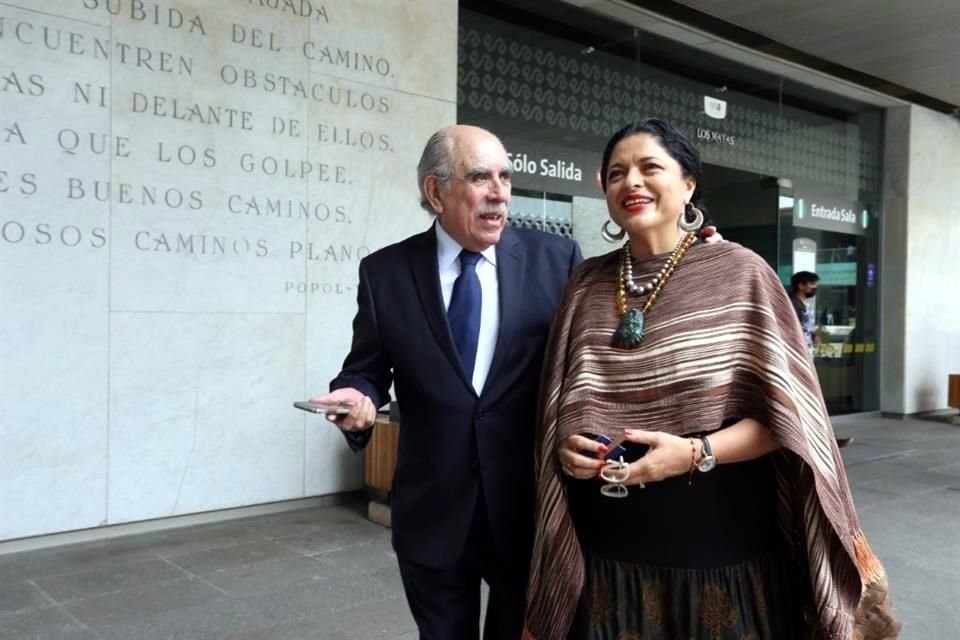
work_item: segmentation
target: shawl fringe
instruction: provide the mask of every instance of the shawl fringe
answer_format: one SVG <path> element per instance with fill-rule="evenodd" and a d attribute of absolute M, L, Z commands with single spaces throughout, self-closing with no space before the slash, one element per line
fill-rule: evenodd
<path fill-rule="evenodd" d="M 874 553 L 862 532 L 858 532 L 854 540 L 857 569 L 865 582 L 855 616 L 854 640 L 896 640 L 902 627 L 893 615 L 886 574 L 879 560 Z"/>
<path fill-rule="evenodd" d="M 874 553 L 862 531 L 859 531 L 854 538 L 853 543 L 855 554 L 855 559 L 858 570 L 864 582 L 869 583 L 877 582 L 886 580 L 885 572 L 879 560 Z"/>

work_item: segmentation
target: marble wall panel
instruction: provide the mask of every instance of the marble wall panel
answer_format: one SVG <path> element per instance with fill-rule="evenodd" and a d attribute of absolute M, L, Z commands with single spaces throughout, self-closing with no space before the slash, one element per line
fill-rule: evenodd
<path fill-rule="evenodd" d="M 348 349 L 359 257 L 426 227 L 431 220 L 418 208 L 414 166 L 429 133 L 456 120 L 456 2 L 449 0 L 394 2 L 235 0 L 18 0 L 0 3 L 0 173 L 0 350 L 0 540 L 345 490 L 359 486 L 360 458 L 349 453 L 334 428 L 289 407 L 292 401 L 323 390 Z"/>
<path fill-rule="evenodd" d="M 103 62 L 68 50 L 82 51 L 93 38 L 108 37 L 108 28 L 42 14 L 30 10 L 0 5 L 0 291 L 0 540 L 62 530 L 97 526 L 105 521 L 108 365 L 109 204 L 95 201 L 80 202 L 72 197 L 70 181 L 108 173 L 114 146 L 109 129 L 109 68 Z M 71 71 L 63 73 L 64 57 L 69 57 Z M 90 104 L 81 97 L 86 90 Z"/>
<path fill-rule="evenodd" d="M 456 0 L 417 0 L 410 2 L 383 0 L 338 0 L 325 3 L 331 20 L 310 20 L 310 39 L 302 45 L 302 53 L 309 61 L 311 71 L 328 77 L 359 81 L 372 86 L 390 88 L 453 102 L 457 99 L 456 68 L 458 21 Z M 365 38 L 353 30 L 339 28 L 343 23 L 371 25 Z"/>
<path fill-rule="evenodd" d="M 302 238 L 304 226 L 299 204 L 305 202 L 307 179 L 287 175 L 305 173 L 306 140 L 285 134 L 291 121 L 306 121 L 307 65 L 294 46 L 307 38 L 307 24 L 300 16 L 274 11 L 213 11 L 214 4 L 193 3 L 195 13 L 203 18 L 203 29 L 191 29 L 171 43 L 168 34 L 148 23 L 116 18 L 112 28 L 116 39 L 141 45 L 153 54 L 152 72 L 140 64 L 117 58 L 113 59 L 115 131 L 137 140 L 136 151 L 113 166 L 112 177 L 116 190 L 127 184 L 130 194 L 114 210 L 116 278 L 111 282 L 115 310 L 136 311 L 160 310 L 234 312 L 282 312 L 294 310 L 275 283 L 290 280 L 303 266 L 285 255 L 290 236 Z"/>
<path fill-rule="evenodd" d="M 298 314 L 114 313 L 111 329 L 111 363 L 109 521 L 113 523 L 176 515 L 303 496 L 303 450 L 304 414 L 290 407 L 293 400 L 301 398 L 304 372 L 303 318 Z"/>
<path fill-rule="evenodd" d="M 39 2 L 35 0 L 4 0 L 4 4 L 39 16 L 44 15 L 67 19 L 73 23 L 85 24 L 109 27 L 112 15 L 107 9 L 109 3 L 112 11 L 125 11 L 128 16 L 133 4 L 125 6 L 118 6 L 117 0 L 112 0 L 108 3 L 104 0 L 47 0 Z"/>

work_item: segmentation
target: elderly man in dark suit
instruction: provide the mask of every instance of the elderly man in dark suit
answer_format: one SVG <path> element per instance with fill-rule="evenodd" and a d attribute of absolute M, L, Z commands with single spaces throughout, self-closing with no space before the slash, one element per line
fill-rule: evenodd
<path fill-rule="evenodd" d="M 417 169 L 423 206 L 437 218 L 428 230 L 371 254 L 362 261 L 352 347 L 328 394 L 312 399 L 319 402 L 348 402 L 353 408 L 348 415 L 334 418 L 355 451 L 361 449 L 369 439 L 377 408 L 387 403 L 390 383 L 394 383 L 402 419 L 392 497 L 393 542 L 406 595 L 423 640 L 469 640 L 479 637 L 481 579 L 490 587 L 484 634 L 486 640 L 519 638 L 522 631 L 524 596 L 532 539 L 533 488 L 532 449 L 538 384 L 549 323 L 569 275 L 582 258 L 574 241 L 541 232 L 506 227 L 511 194 L 511 166 L 501 141 L 484 129 L 460 125 L 440 130 L 429 139 Z"/>

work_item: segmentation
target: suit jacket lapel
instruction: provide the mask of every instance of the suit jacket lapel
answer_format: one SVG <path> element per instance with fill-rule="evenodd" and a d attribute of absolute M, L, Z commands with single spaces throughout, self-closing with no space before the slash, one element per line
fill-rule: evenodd
<path fill-rule="evenodd" d="M 500 241 L 496 244 L 499 299 L 499 331 L 493 361 L 483 389 L 484 395 L 492 394 L 497 381 L 502 377 L 498 375 L 499 369 L 503 366 L 511 347 L 522 299 L 525 273 L 525 255 L 522 250 L 519 241 L 508 226 L 503 231 Z"/>
<path fill-rule="evenodd" d="M 411 258 L 414 279 L 425 317 L 439 345 L 455 369 L 472 391 L 472 383 L 465 374 L 449 328 L 440 283 L 437 259 L 437 241 L 435 228 L 431 228 L 421 235 L 420 240 L 415 246 Z"/>

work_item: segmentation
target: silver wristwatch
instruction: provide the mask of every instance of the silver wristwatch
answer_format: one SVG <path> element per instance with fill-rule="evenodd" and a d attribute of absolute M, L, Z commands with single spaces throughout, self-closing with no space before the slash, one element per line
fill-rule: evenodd
<path fill-rule="evenodd" d="M 708 472 L 714 469 L 718 462 L 712 451 L 710 444 L 706 436 L 700 436 L 699 438 L 702 443 L 702 449 L 700 458 L 696 465 L 697 470 L 701 472 Z"/>

